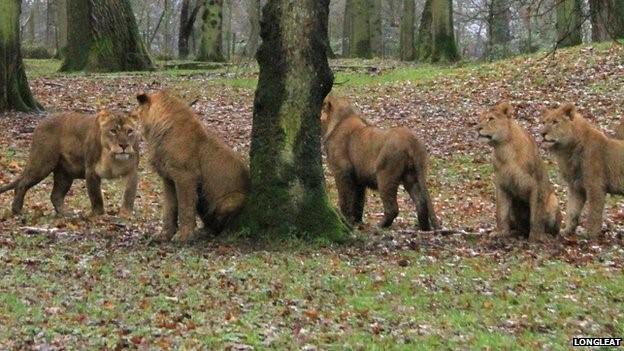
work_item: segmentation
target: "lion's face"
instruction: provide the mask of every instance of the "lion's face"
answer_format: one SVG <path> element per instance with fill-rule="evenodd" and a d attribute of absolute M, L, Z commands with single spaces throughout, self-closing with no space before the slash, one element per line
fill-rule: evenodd
<path fill-rule="evenodd" d="M 543 144 L 547 147 L 567 146 L 575 140 L 574 123 L 574 118 L 576 110 L 573 104 L 566 104 L 556 109 L 548 110 L 544 113 L 543 118 L 544 127 L 542 128 Z"/>
<path fill-rule="evenodd" d="M 512 112 L 511 107 L 508 103 L 502 103 L 481 115 L 478 126 L 478 137 L 480 141 L 493 145 L 500 143 L 508 138 L 510 131 L 511 116 Z"/>
<path fill-rule="evenodd" d="M 99 124 L 101 142 L 103 149 L 111 155 L 115 160 L 128 160 L 132 158 L 136 152 L 134 146 L 137 141 L 138 135 L 138 122 L 134 115 L 107 111 L 103 111 L 97 114 L 97 120 Z"/>

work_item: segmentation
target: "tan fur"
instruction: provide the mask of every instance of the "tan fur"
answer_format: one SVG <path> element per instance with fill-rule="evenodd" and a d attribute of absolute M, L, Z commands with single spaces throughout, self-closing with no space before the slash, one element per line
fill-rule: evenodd
<path fill-rule="evenodd" d="M 615 129 L 615 136 L 617 139 L 624 140 L 624 121 L 622 121 Z"/>
<path fill-rule="evenodd" d="M 546 111 L 543 118 L 544 126 L 543 132 L 545 143 L 553 152 L 557 160 L 560 171 L 568 187 L 568 201 L 566 217 L 566 223 L 563 233 L 567 235 L 575 233 L 583 207 L 588 203 L 588 220 L 587 229 L 590 236 L 595 237 L 601 233 L 606 194 L 624 194 L 624 141 L 609 138 L 580 115 L 573 104 L 566 104 L 558 108 Z"/>
<path fill-rule="evenodd" d="M 357 114 L 346 99 L 331 97 L 326 97 L 323 107 L 321 121 L 328 164 L 336 180 L 341 212 L 353 223 L 361 222 L 365 200 L 365 192 L 367 188 L 379 190 L 384 206 L 384 219 L 378 224 L 383 227 L 390 226 L 398 214 L 397 194 L 398 186 L 402 183 L 417 206 L 419 225 L 422 230 L 439 229 L 438 223 L 426 184 L 427 154 L 425 147 L 407 128 L 396 128 L 384 130 L 372 126 Z"/>
<path fill-rule="evenodd" d="M 216 136 L 208 132 L 186 104 L 164 92 L 160 92 L 153 94 L 141 94 L 137 97 L 139 105 L 135 112 L 143 124 L 145 137 L 148 143 L 151 163 L 164 182 L 163 219 L 163 230 L 154 240 L 190 241 L 194 234 L 196 213 L 198 213 L 206 228 L 219 232 L 239 213 L 243 206 L 249 190 L 250 180 L 248 168 L 234 151 Z"/>
<path fill-rule="evenodd" d="M 137 170 L 139 158 L 137 119 L 125 114 L 102 111 L 96 116 L 86 116 L 75 113 L 61 114 L 44 119 L 35 129 L 28 162 L 23 173 L 12 183 L 0 188 L 1 193 L 15 188 L 15 194 L 12 208 L 13 214 L 19 214 L 22 210 L 25 194 L 31 187 L 39 183 L 51 173 L 54 173 L 54 184 L 51 196 L 51 200 L 57 213 L 61 215 L 64 209 L 64 199 L 71 186 L 74 179 L 86 179 L 88 193 L 94 214 L 103 214 L 104 210 L 100 185 L 101 179 L 126 178 L 127 182 L 121 211 L 123 215 L 131 215 L 136 194 L 137 182 Z"/>
<path fill-rule="evenodd" d="M 514 119 L 511 106 L 507 103 L 502 103 L 481 115 L 479 126 L 479 139 L 486 142 L 493 147 L 493 160 L 495 176 L 497 211 L 497 223 L 499 232 L 504 236 L 516 233 L 527 236 L 532 241 L 540 241 L 545 239 L 544 234 L 559 235 L 561 216 L 558 201 L 548 177 L 545 165 L 539 155 L 539 150 L 534 140 L 520 126 Z"/>

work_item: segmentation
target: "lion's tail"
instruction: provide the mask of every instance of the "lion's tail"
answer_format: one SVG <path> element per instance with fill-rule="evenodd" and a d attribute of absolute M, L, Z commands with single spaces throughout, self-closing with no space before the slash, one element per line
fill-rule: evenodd
<path fill-rule="evenodd" d="M 410 196 L 417 206 L 417 213 L 420 229 L 427 231 L 433 229 L 439 229 L 440 225 L 436 216 L 431 197 L 429 193 L 426 179 L 427 173 L 427 155 L 423 144 L 418 143 L 418 145 L 413 145 L 410 151 L 410 156 L 413 162 L 414 167 L 413 168 L 415 178 L 408 190 Z"/>
<path fill-rule="evenodd" d="M 21 177 L 19 177 L 14 180 L 14 181 L 10 183 L 0 187 L 0 194 L 4 193 L 11 190 L 15 189 L 21 180 Z"/>

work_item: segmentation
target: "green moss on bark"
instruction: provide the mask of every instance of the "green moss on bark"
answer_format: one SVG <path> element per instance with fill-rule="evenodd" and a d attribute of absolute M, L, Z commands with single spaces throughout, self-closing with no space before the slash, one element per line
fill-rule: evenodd
<path fill-rule="evenodd" d="M 221 62 L 225 61 L 223 54 L 222 32 L 223 14 L 223 0 L 206 0 L 204 7 L 201 41 L 197 60 L 202 61 Z"/>
<path fill-rule="evenodd" d="M 321 159 L 320 124 L 319 118 L 322 101 L 331 89 L 333 80 L 324 48 L 327 32 L 328 0 L 305 0 L 294 2 L 283 0 L 276 0 L 268 3 L 264 9 L 261 33 L 263 41 L 258 52 L 260 71 L 258 87 L 256 92 L 250 156 L 251 166 L 252 190 L 248 204 L 240 218 L 240 225 L 243 231 L 256 239 L 271 240 L 295 237 L 320 241 L 342 241 L 348 237 L 349 229 L 335 210 L 330 206 L 325 189 Z"/>

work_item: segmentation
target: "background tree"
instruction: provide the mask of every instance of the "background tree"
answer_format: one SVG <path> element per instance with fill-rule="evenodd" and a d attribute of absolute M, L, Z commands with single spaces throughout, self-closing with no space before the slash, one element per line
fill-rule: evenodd
<path fill-rule="evenodd" d="M 343 19 L 343 25 L 342 48 L 342 57 L 351 57 L 351 41 L 353 37 L 353 0 L 346 0 L 345 3 Z"/>
<path fill-rule="evenodd" d="M 261 0 L 248 0 L 248 12 L 250 28 L 249 37 L 244 52 L 246 57 L 254 57 L 258 49 L 258 46 L 260 42 L 260 20 L 261 4 Z"/>
<path fill-rule="evenodd" d="M 503 58 L 509 56 L 509 47 L 511 39 L 510 28 L 511 10 L 509 0 L 491 0 L 489 7 L 488 32 L 489 36 L 488 47 L 488 51 L 487 55 L 490 60 Z"/>
<path fill-rule="evenodd" d="M 254 236 L 266 235 L 270 238 L 300 235 L 315 239 L 343 240 L 349 231 L 331 205 L 326 194 L 321 159 L 321 146 L 320 113 L 322 102 L 332 88 L 333 78 L 327 60 L 325 48 L 329 0 L 270 0 L 264 8 L 261 29 L 262 42 L 257 55 L 260 68 L 259 80 L 255 98 L 250 157 L 252 188 L 248 204 L 241 218 L 243 226 Z"/>
<path fill-rule="evenodd" d="M 556 11 L 557 19 L 556 23 L 557 35 L 557 47 L 565 47 L 578 45 L 582 43 L 582 27 L 583 17 L 581 0 L 558 0 L 556 7 Z"/>
<path fill-rule="evenodd" d="M 422 14 L 417 43 L 417 59 L 421 61 L 440 62 L 455 62 L 460 58 L 454 36 L 453 13 L 453 0 L 427 0 Z"/>
<path fill-rule="evenodd" d="M 201 61 L 209 61 L 220 62 L 225 61 L 223 54 L 223 33 L 222 29 L 223 21 L 223 0 L 205 0 L 204 11 L 202 17 L 202 32 L 201 41 L 199 49 L 199 53 L 197 59 Z"/>
<path fill-rule="evenodd" d="M 349 51 L 350 57 L 367 58 L 371 58 L 373 55 L 372 29 L 373 31 L 372 18 L 373 9 L 375 0 L 351 0 L 349 14 L 351 18 L 347 19 L 350 21 L 349 43 L 350 47 Z M 375 43 L 375 45 L 379 45 L 379 43 Z"/>
<path fill-rule="evenodd" d="M 415 0 L 403 0 L 403 7 L 400 26 L 400 59 L 404 61 L 409 61 L 414 60 L 415 56 L 414 55 L 415 19 Z"/>
<path fill-rule="evenodd" d="M 187 58 L 190 52 L 189 49 L 189 40 L 191 35 L 198 15 L 203 3 L 199 1 L 195 3 L 190 0 L 182 0 L 180 15 L 180 20 L 178 36 L 178 52 L 181 59 Z"/>
<path fill-rule="evenodd" d="M 67 0 L 56 0 L 57 11 L 56 14 L 57 21 L 56 24 L 57 28 L 56 35 L 56 58 L 61 58 L 64 56 L 67 44 L 68 34 L 67 29 L 68 23 L 67 18 Z"/>
<path fill-rule="evenodd" d="M 21 111 L 39 110 L 41 107 L 33 98 L 28 84 L 21 55 L 20 31 L 19 22 L 21 7 L 21 0 L 2 0 L 0 3 L 0 111 L 13 109 Z"/>
<path fill-rule="evenodd" d="M 79 70 L 92 71 L 132 71 L 149 70 L 153 68 L 152 62 L 140 37 L 134 15 L 129 0 L 67 0 L 68 16 L 68 42 L 66 55 L 61 71 L 75 71 Z"/>
<path fill-rule="evenodd" d="M 592 40 L 598 42 L 624 37 L 624 1 L 620 0 L 589 0 L 592 29 Z"/>

